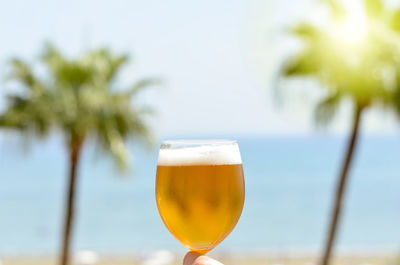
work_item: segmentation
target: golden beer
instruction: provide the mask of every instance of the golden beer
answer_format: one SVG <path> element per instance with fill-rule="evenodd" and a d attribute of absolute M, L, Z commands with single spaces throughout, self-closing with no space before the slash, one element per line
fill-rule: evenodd
<path fill-rule="evenodd" d="M 187 161 L 180 166 L 178 159 L 175 163 L 159 164 L 157 168 L 156 187 L 156 199 L 159 211 L 163 221 L 171 233 L 182 243 L 190 249 L 197 252 L 206 253 L 211 250 L 228 236 L 235 226 L 239 219 L 243 208 L 245 188 L 242 164 L 231 164 L 213 163 L 205 164 L 206 160 L 196 165 L 196 158 L 191 163 Z"/>

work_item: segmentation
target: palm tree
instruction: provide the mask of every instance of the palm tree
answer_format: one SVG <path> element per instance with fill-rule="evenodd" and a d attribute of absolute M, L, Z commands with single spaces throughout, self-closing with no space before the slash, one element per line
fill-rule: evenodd
<path fill-rule="evenodd" d="M 22 93 L 14 93 L 8 96 L 8 107 L 0 116 L 0 127 L 4 129 L 13 129 L 21 132 L 29 137 L 38 137 L 42 138 L 53 132 L 61 133 L 65 141 L 65 145 L 69 160 L 68 184 L 66 192 L 65 209 L 65 220 L 62 241 L 60 264 L 65 265 L 69 264 L 70 249 L 75 209 L 75 195 L 77 188 L 77 171 L 84 144 L 93 139 L 105 153 L 110 154 L 121 168 L 127 168 L 129 160 L 129 154 L 126 144 L 128 139 L 141 139 L 147 141 L 151 140 L 151 133 L 145 121 L 145 116 L 149 109 L 137 106 L 133 101 L 139 92 L 153 83 L 153 79 L 144 79 L 134 84 L 126 90 L 117 90 L 115 86 L 115 79 L 122 66 L 128 62 L 128 55 L 114 55 L 107 49 L 102 49 L 91 51 L 76 59 L 68 59 L 53 46 L 48 43 L 39 61 L 46 67 L 48 78 L 41 78 L 35 73 L 30 65 L 19 59 L 12 59 L 10 78 L 20 83 L 24 89 Z"/>
<path fill-rule="evenodd" d="M 331 15 L 327 25 L 319 27 L 309 23 L 300 23 L 292 29 L 292 33 L 302 41 L 303 46 L 300 52 L 290 57 L 283 67 L 282 75 L 288 77 L 300 76 L 317 80 L 324 91 L 325 96 L 316 107 L 315 116 L 318 123 L 328 123 L 334 116 L 342 102 L 346 101 L 352 103 L 352 124 L 343 161 L 337 181 L 336 192 L 332 209 L 329 228 L 321 261 L 321 265 L 329 265 L 332 249 L 334 245 L 339 224 L 350 170 L 357 144 L 363 113 L 371 107 L 393 106 L 394 93 L 396 85 L 400 83 L 400 9 L 392 11 L 385 8 L 381 0 L 365 0 L 361 10 L 365 16 L 358 17 L 350 12 L 336 0 L 326 0 L 324 2 Z"/>

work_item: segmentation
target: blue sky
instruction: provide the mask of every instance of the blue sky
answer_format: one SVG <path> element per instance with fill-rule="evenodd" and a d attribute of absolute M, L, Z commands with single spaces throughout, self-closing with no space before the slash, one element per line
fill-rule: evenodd
<path fill-rule="evenodd" d="M 120 0 L 108 1 L 80 0 L 62 1 L 45 0 L 29 1 L 16 0 L 0 2 L 0 33 L 3 37 L 0 46 L 1 76 L 6 73 L 6 60 L 15 54 L 32 60 L 40 50 L 44 41 L 49 40 L 71 55 L 75 55 L 89 48 L 108 46 L 115 50 L 129 53 L 132 57 L 132 64 L 124 70 L 119 81 L 125 85 L 138 78 L 152 76 L 161 77 L 166 85 L 154 89 L 143 95 L 142 101 L 152 105 L 158 113 L 152 124 L 160 135 L 255 135 L 308 134 L 316 132 L 312 122 L 311 103 L 294 101 L 290 98 L 280 107 L 275 104 L 274 89 L 276 85 L 273 81 L 281 59 L 290 47 L 280 33 L 286 24 L 310 12 L 314 6 L 311 0 L 292 1 L 280 0 L 184 1 L 173 0 L 169 1 L 128 1 Z M 397 129 L 393 118 L 373 112 L 369 114 L 366 130 L 375 133 L 391 133 Z M 327 132 L 334 133 L 346 131 L 349 117 L 344 113 Z M 305 83 L 294 86 L 305 87 Z M 0 108 L 5 106 L 1 99 Z M 294 99 L 300 98 L 295 94 Z"/>

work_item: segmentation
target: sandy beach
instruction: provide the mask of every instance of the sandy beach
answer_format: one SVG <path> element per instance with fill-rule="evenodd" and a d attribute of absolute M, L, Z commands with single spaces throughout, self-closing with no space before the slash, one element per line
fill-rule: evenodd
<path fill-rule="evenodd" d="M 246 254 L 237 254 L 233 255 L 226 253 L 219 253 L 214 255 L 210 254 L 210 256 L 219 260 L 227 265 L 294 265 L 312 265 L 317 264 L 318 259 L 316 256 L 298 255 L 286 255 L 282 254 L 278 255 Z M 392 254 L 360 254 L 345 254 L 337 256 L 333 261 L 333 265 L 400 265 L 400 256 L 394 253 Z M 2 259 L 2 265 L 53 265 L 58 263 L 56 257 L 44 256 L 38 257 L 28 256 L 23 257 L 8 257 Z M 134 256 L 109 256 L 100 256 L 99 261 L 94 264 L 101 265 L 133 265 L 148 264 L 143 262 L 144 260 Z M 177 265 L 181 264 L 181 255 L 176 254 L 173 262 L 169 263 L 172 265 Z"/>

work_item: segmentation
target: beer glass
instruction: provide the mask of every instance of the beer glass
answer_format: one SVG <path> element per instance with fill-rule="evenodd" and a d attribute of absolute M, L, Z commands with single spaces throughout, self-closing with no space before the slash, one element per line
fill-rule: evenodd
<path fill-rule="evenodd" d="M 204 254 L 210 251 L 227 237 L 238 222 L 244 205 L 245 185 L 240 152 L 236 141 L 226 140 L 176 140 L 163 142 L 160 147 L 156 177 L 156 201 L 161 218 L 168 229 L 180 242 L 191 250 Z"/>

